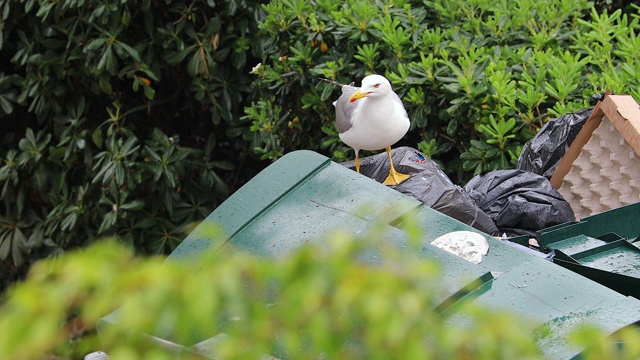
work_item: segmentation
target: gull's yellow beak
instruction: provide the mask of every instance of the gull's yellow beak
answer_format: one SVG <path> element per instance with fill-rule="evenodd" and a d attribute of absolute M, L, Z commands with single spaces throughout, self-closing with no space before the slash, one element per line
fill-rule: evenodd
<path fill-rule="evenodd" d="M 349 100 L 349 102 L 354 102 L 358 100 L 359 99 L 366 97 L 368 94 L 368 93 L 361 92 L 360 90 L 356 90 L 351 96 Z"/>

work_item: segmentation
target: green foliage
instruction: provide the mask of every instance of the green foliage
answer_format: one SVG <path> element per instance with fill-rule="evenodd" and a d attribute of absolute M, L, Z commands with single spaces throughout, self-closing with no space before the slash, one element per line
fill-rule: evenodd
<path fill-rule="evenodd" d="M 339 141 L 333 124 L 334 112 L 331 102 L 339 96 L 339 88 L 318 78 L 327 78 L 344 83 L 359 82 L 366 74 L 377 73 L 387 76 L 407 107 L 412 125 L 404 143 L 429 150 L 429 155 L 442 162 L 445 170 L 455 182 L 462 183 L 472 175 L 493 170 L 513 167 L 522 145 L 551 118 L 587 107 L 590 96 L 609 89 L 619 93 L 628 93 L 639 99 L 640 71 L 638 57 L 640 53 L 638 7 L 627 3 L 628 14 L 618 10 L 608 13 L 609 2 L 599 2 L 600 13 L 593 9 L 590 1 L 469 0 L 465 1 L 433 0 L 358 1 L 350 0 L 345 2 L 288 0 L 271 2 L 263 6 L 266 17 L 260 28 L 264 43 L 264 54 L 254 82 L 261 100 L 246 109 L 246 118 L 253 122 L 252 130 L 261 144 L 256 150 L 263 158 L 274 159 L 291 150 L 305 148 L 323 152 L 338 160 L 350 159 L 349 150 Z"/>
<path fill-rule="evenodd" d="M 466 318 L 463 326 L 438 311 L 435 296 L 440 283 L 438 267 L 405 251 L 401 253 L 383 242 L 380 231 L 355 240 L 338 231 L 317 245 L 304 247 L 279 260 L 261 259 L 228 247 L 223 258 L 207 252 L 186 261 L 164 261 L 159 257 L 134 257 L 130 250 L 112 242 L 102 242 L 80 251 L 64 254 L 60 259 L 49 259 L 33 265 L 28 279 L 7 292 L 0 313 L 0 357 L 10 359 L 37 358 L 47 354 L 77 357 L 104 347 L 113 359 L 145 359 L 198 358 L 187 352 L 171 354 L 151 344 L 142 334 L 152 334 L 182 345 L 193 344 L 222 333 L 215 348 L 216 356 L 227 359 L 260 358 L 264 355 L 289 358 L 372 359 L 400 358 L 405 359 L 538 359 L 543 357 L 535 343 L 531 324 L 510 314 L 485 309 L 465 301 L 456 306 L 456 318 Z M 580 347 L 588 347 L 585 359 L 613 358 L 630 359 L 639 355 L 636 329 L 622 333 L 620 339 L 630 343 L 622 349 L 593 328 L 584 327 L 574 334 L 573 341 Z M 88 335 L 71 341 L 61 329 L 70 319 L 89 325 L 118 308 L 118 320 L 100 328 L 100 337 Z M 386 261 L 375 265 L 363 260 L 363 253 L 382 253 Z"/>
<path fill-rule="evenodd" d="M 255 5 L 244 0 L 187 2 L 181 1 L 101 1 L 0 0 L 0 156 L 2 160 L 0 167 L 0 268 L 21 269 L 33 259 L 92 241 L 96 236 L 115 235 L 142 253 L 170 251 L 184 236 L 182 228 L 205 217 L 226 196 L 236 180 L 243 181 L 256 172 L 254 164 L 239 170 L 233 162 L 251 151 L 241 136 L 250 129 L 239 119 L 244 100 L 249 94 L 250 68 L 247 64 L 260 50 L 248 37 L 256 30 Z"/>

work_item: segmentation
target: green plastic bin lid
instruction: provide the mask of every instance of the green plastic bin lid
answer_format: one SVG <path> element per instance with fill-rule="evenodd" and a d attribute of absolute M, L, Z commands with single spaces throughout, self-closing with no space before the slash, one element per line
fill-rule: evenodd
<path fill-rule="evenodd" d="M 449 322 L 467 321 L 455 313 L 455 304 L 462 298 L 468 298 L 486 307 L 517 313 L 550 330 L 538 340 L 542 351 L 551 358 L 571 358 L 581 351 L 569 346 L 565 340 L 568 334 L 582 319 L 594 324 L 608 334 L 640 321 L 640 300 L 627 297 L 542 258 L 529 254 L 423 205 L 418 201 L 333 162 L 325 157 L 311 151 L 296 151 L 286 155 L 261 172 L 211 213 L 168 257 L 173 260 L 187 259 L 207 248 L 215 247 L 214 258 L 231 246 L 244 249 L 261 256 L 281 258 L 309 242 L 320 242 L 323 235 L 338 228 L 356 235 L 366 233 L 381 222 L 385 224 L 385 240 L 409 251 L 407 236 L 402 229 L 402 215 L 413 212 L 424 234 L 420 254 L 425 260 L 436 261 L 442 268 L 443 285 L 438 300 L 437 310 L 451 314 Z M 474 264 L 431 244 L 434 239 L 455 231 L 470 231 L 484 236 L 490 248 L 479 264 Z M 227 237 L 212 240 L 211 229 L 214 224 L 222 227 Z M 371 262 L 382 261 L 379 254 L 371 253 Z M 104 321 L 117 321 L 117 316 L 112 315 Z M 153 334 L 160 337 L 171 335 Z"/>
<path fill-rule="evenodd" d="M 624 295 L 640 298 L 640 202 L 638 202 L 587 217 L 578 222 L 572 222 L 558 225 L 538 232 L 539 243 L 544 251 L 554 251 L 555 255 L 553 259 L 555 263 L 612 289 Z"/>
<path fill-rule="evenodd" d="M 594 238 L 604 238 L 605 241 L 612 237 L 634 239 L 640 237 L 640 202 L 638 202 L 587 217 L 578 222 L 572 222 L 558 225 L 539 231 L 538 235 L 541 248 L 546 249 L 553 248 L 554 243 L 565 240 L 572 237 L 584 235 Z"/>

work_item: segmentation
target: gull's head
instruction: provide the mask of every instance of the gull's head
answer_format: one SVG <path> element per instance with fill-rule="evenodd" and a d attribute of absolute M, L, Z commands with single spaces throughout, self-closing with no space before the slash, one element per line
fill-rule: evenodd
<path fill-rule="evenodd" d="M 384 96 L 392 91 L 390 82 L 383 76 L 374 74 L 366 77 L 362 80 L 362 85 L 357 91 L 353 93 L 349 100 L 350 102 L 354 102 L 361 98 L 368 97 Z"/>

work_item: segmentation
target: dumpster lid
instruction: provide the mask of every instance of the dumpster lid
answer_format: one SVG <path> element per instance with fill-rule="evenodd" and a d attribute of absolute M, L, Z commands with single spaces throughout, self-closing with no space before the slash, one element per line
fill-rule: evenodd
<path fill-rule="evenodd" d="M 206 218 L 169 256 L 169 261 L 187 260 L 207 248 L 214 248 L 215 252 L 209 261 L 213 261 L 231 247 L 243 249 L 259 256 L 281 258 L 310 241 L 323 246 L 323 238 L 328 232 L 339 228 L 356 236 L 370 234 L 374 228 L 383 239 L 399 249 L 441 265 L 441 287 L 434 296 L 436 310 L 450 315 L 451 321 L 460 321 L 465 316 L 456 312 L 456 304 L 464 298 L 484 306 L 518 314 L 539 326 L 553 328 L 539 342 L 541 350 L 553 358 L 570 358 L 582 351 L 567 345 L 568 333 L 579 320 L 587 320 L 608 334 L 640 321 L 640 301 L 621 294 L 542 258 L 520 250 L 428 207 L 418 201 L 331 161 L 325 157 L 309 151 L 298 151 L 286 155 L 264 170 L 235 193 Z M 469 231 L 484 237 L 490 249 L 478 265 L 430 244 L 436 238 L 455 231 Z M 422 230 L 421 247 L 407 246 L 410 236 L 404 222 L 410 212 L 413 216 L 413 223 Z M 372 265 L 387 261 L 375 248 L 365 255 Z M 119 320 L 116 313 L 101 319 L 99 329 Z M 149 334 L 171 342 L 170 328 L 167 333 Z M 227 236 L 211 231 L 215 224 L 222 227 Z M 611 315 L 610 304 L 616 304 L 617 312 Z M 183 344 L 191 348 L 197 344 Z"/>

